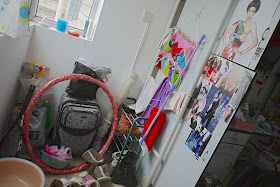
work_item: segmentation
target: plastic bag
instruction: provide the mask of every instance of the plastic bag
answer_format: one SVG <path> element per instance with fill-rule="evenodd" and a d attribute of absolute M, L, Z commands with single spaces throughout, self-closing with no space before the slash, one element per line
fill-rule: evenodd
<path fill-rule="evenodd" d="M 31 74 L 21 73 L 19 77 L 19 78 L 21 85 L 21 89 L 19 98 L 19 102 L 23 102 L 23 101 L 27 94 L 30 86 L 31 85 L 37 86 L 36 87 L 35 93 L 36 92 L 43 86 L 48 82 L 50 81 L 50 79 L 46 77 L 38 76 L 40 75 Z M 46 90 L 42 96 L 41 96 L 37 102 L 36 101 L 35 107 L 38 107 L 45 103 L 43 102 L 46 100 L 52 101 L 53 100 L 53 96 L 54 94 L 52 88 Z"/>
<path fill-rule="evenodd" d="M 81 97 L 89 99 L 96 99 L 96 93 L 99 87 L 99 86 L 90 82 L 76 79 L 71 79 L 69 85 L 66 90 L 66 91 L 69 95 L 74 96 Z M 88 75 L 92 77 L 100 80 L 97 75 L 95 71 L 79 62 L 76 61 L 75 63 L 75 67 L 73 73 L 78 74 L 83 74 Z"/>
<path fill-rule="evenodd" d="M 34 108 L 32 111 L 32 115 L 30 116 L 29 125 L 29 137 L 31 146 L 35 149 L 39 149 L 43 147 L 45 143 L 45 128 L 46 116 L 46 112 L 47 108 L 43 107 L 45 108 Z"/>
<path fill-rule="evenodd" d="M 70 147 L 63 148 L 65 147 L 61 146 L 59 150 L 57 145 L 49 146 L 47 143 L 45 146 L 45 152 L 50 155 L 57 157 L 61 159 L 66 159 L 64 160 L 72 159 L 72 152 Z"/>

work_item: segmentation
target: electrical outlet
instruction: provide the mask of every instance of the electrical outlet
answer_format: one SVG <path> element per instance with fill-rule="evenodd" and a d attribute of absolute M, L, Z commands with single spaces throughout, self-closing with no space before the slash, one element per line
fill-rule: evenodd
<path fill-rule="evenodd" d="M 145 9 L 142 16 L 142 20 L 146 22 L 151 22 L 152 17 L 152 13 L 146 10 Z"/>

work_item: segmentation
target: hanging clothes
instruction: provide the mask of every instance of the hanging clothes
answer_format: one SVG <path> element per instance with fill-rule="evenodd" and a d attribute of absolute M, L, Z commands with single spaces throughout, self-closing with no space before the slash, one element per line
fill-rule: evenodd
<path fill-rule="evenodd" d="M 181 58 L 185 57 L 184 62 L 185 64 L 185 60 L 187 62 L 193 52 L 194 48 L 194 43 L 189 40 L 181 31 L 177 31 L 172 37 L 172 38 L 174 42 L 172 46 L 172 50 L 171 54 L 174 61 L 171 61 L 177 71 L 178 69 L 180 74 L 181 74 L 182 70 L 185 65 L 182 61 L 179 61 L 179 64 L 178 61 L 177 56 L 180 54 L 181 57 Z M 182 49 L 184 49 L 183 52 L 183 54 L 182 51 Z"/>
<path fill-rule="evenodd" d="M 186 97 L 187 93 L 183 92 L 173 92 L 165 105 L 163 109 L 164 110 L 170 110 L 176 113 L 177 116 L 179 116 L 180 110 L 183 103 Z"/>
<path fill-rule="evenodd" d="M 172 67 L 171 66 L 169 73 L 168 71 L 168 76 L 165 77 L 160 84 L 155 92 L 146 109 L 141 116 L 147 118 L 150 116 L 150 113 L 153 107 L 155 107 L 160 108 L 160 107 L 163 103 L 168 94 L 169 91 L 171 87 L 170 85 L 171 85 L 170 83 L 172 71 Z M 145 120 L 144 119 L 140 119 L 139 122 L 143 124 L 144 124 Z"/>
<path fill-rule="evenodd" d="M 136 114 L 138 114 L 144 111 L 147 107 L 149 103 L 146 101 L 148 98 L 152 98 L 152 97 L 159 85 L 156 82 L 154 78 L 149 75 L 148 76 L 146 80 L 142 90 L 137 101 L 135 105 L 135 110 Z"/>
<path fill-rule="evenodd" d="M 150 151 L 156 139 L 160 134 L 162 130 L 163 126 L 164 123 L 166 118 L 166 114 L 165 113 L 161 111 L 153 126 L 153 127 L 146 137 L 144 141 L 141 145 L 143 155 Z M 149 117 L 145 123 L 144 126 L 143 134 L 147 133 L 146 132 L 153 120 L 159 110 L 158 108 L 154 107 L 151 111 Z"/>

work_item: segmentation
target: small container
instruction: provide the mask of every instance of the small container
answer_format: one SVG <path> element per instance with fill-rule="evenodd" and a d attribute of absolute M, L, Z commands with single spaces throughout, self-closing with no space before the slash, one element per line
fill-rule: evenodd
<path fill-rule="evenodd" d="M 67 160 L 62 159 L 51 155 L 47 154 L 45 151 L 41 150 L 42 154 L 41 160 L 48 165 L 53 167 L 56 168 L 60 169 L 65 168 L 67 164 L 71 161 L 71 159 Z"/>
<path fill-rule="evenodd" d="M 49 76 L 50 70 L 50 68 L 44 66 L 34 62 L 28 62 L 30 63 L 26 63 L 29 70 L 30 71 L 34 73 L 36 73 L 44 77 L 45 77 Z"/>
<path fill-rule="evenodd" d="M 58 19 L 57 26 L 56 30 L 61 32 L 65 32 L 67 28 L 68 22 L 68 21 L 62 19 Z"/>

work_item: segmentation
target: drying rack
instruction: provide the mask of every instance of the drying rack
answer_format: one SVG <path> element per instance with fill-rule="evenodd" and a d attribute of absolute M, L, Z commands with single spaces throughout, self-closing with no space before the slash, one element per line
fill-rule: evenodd
<path fill-rule="evenodd" d="M 117 164 L 119 164 L 125 150 L 136 153 L 139 156 L 142 150 L 138 143 L 140 138 L 136 136 L 132 136 L 131 134 L 133 127 L 138 127 L 143 128 L 143 125 L 138 122 L 138 119 L 148 119 L 146 118 L 135 116 L 131 114 L 126 113 L 124 109 L 122 109 L 122 111 L 125 115 L 131 124 L 131 127 L 129 132 L 126 136 L 126 134 L 119 133 L 121 132 L 116 131 L 113 141 L 117 149 L 120 154 Z M 133 120 L 133 121 L 131 120 L 132 118 Z M 132 142 L 132 146 L 131 144 Z"/>
<path fill-rule="evenodd" d="M 140 137 L 131 135 L 132 130 L 134 127 L 143 128 L 143 125 L 137 120 L 142 119 L 148 119 L 144 117 L 140 117 L 136 115 L 135 116 L 131 114 L 127 114 L 123 108 L 122 111 L 124 113 L 131 124 L 131 127 L 129 133 L 126 135 L 116 131 L 113 141 L 116 147 L 120 153 L 119 160 L 118 158 L 117 164 L 119 164 L 125 150 L 136 153 L 139 156 L 142 150 L 139 144 Z M 152 146 L 151 152 L 154 153 L 154 154 L 157 158 L 159 155 L 158 151 L 153 147 Z"/>

